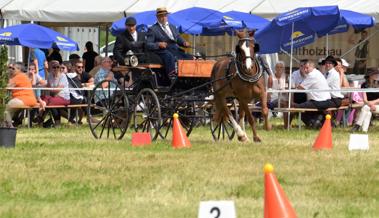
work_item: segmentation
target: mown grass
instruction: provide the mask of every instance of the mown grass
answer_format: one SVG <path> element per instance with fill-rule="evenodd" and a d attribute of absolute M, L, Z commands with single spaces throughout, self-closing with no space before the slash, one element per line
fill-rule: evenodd
<path fill-rule="evenodd" d="M 193 147 L 189 149 L 175 150 L 171 148 L 169 140 L 159 140 L 149 147 L 137 148 L 131 147 L 129 132 L 121 141 L 93 139 L 88 127 L 67 127 L 59 129 L 18 129 L 16 149 L 0 149 L 0 217 L 197 217 L 199 201 L 210 200 L 231 200 L 235 202 L 238 217 L 263 217 L 263 165 L 268 161 L 274 165 L 276 175 L 297 213 L 299 217 L 377 217 L 379 213 L 379 141 L 378 127 L 369 128 L 370 151 L 364 152 L 349 152 L 347 148 L 349 137 L 348 129 L 333 129 L 333 150 L 317 152 L 310 149 L 319 131 L 311 130 L 295 130 L 288 131 L 277 128 L 269 132 L 258 130 L 263 142 L 258 144 L 252 142 L 243 144 L 236 141 L 213 142 L 207 127 L 196 129 L 190 138 Z"/>

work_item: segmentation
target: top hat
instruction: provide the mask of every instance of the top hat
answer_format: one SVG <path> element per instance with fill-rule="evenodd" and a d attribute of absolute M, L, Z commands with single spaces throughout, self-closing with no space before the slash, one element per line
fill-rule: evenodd
<path fill-rule="evenodd" d="M 165 7 L 160 7 L 162 8 L 157 8 L 156 10 L 156 14 L 157 16 L 162 15 L 169 14 L 169 13 Z"/>
<path fill-rule="evenodd" d="M 125 25 L 132 26 L 136 25 L 136 23 L 137 23 L 135 18 L 133 17 L 128 17 L 125 21 Z"/>
<path fill-rule="evenodd" d="M 333 63 L 334 66 L 338 65 L 337 64 L 337 62 L 333 56 L 330 55 L 326 57 L 322 62 L 323 66 L 326 62 L 330 62 Z"/>

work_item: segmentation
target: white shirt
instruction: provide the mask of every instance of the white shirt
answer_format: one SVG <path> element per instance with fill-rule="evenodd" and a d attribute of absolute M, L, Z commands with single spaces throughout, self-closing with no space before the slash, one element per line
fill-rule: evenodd
<path fill-rule="evenodd" d="M 293 72 L 292 75 L 291 80 L 292 78 L 291 84 L 294 84 L 295 86 L 296 87 L 304 81 L 305 77 L 303 77 L 303 76 L 300 72 L 300 70 L 297 70 Z"/>
<path fill-rule="evenodd" d="M 340 90 L 341 88 L 340 77 L 339 73 L 334 69 L 336 68 L 332 68 L 332 69 L 326 72 L 326 79 L 330 88 L 330 89 L 335 90 Z M 332 92 L 331 93 L 331 97 L 334 98 L 342 98 L 344 97 L 340 91 L 334 91 Z"/>
<path fill-rule="evenodd" d="M 276 77 L 275 74 L 272 76 L 272 83 L 273 81 L 272 88 L 274 90 L 284 90 L 285 88 L 285 84 L 286 82 L 285 77 L 285 73 L 282 73 L 281 77 L 279 78 Z M 271 100 L 275 100 L 278 99 L 279 95 L 280 94 L 276 92 L 272 92 L 274 93 L 271 93 Z"/>
<path fill-rule="evenodd" d="M 131 34 L 135 42 L 137 42 L 138 38 L 137 37 L 137 31 L 135 31 L 135 32 Z"/>
<path fill-rule="evenodd" d="M 171 40 L 174 40 L 173 34 L 170 28 L 168 23 L 164 24 L 159 23 L 164 32 L 168 35 Z"/>
<path fill-rule="evenodd" d="M 300 85 L 306 90 L 314 89 L 319 90 L 326 90 L 330 89 L 328 85 L 327 81 L 324 76 L 319 70 L 315 69 L 313 71 L 307 74 L 304 80 Z M 331 96 L 329 92 L 321 92 L 313 91 L 315 92 L 311 92 L 307 93 L 307 96 L 308 100 L 321 101 L 323 101 L 331 99 Z"/>

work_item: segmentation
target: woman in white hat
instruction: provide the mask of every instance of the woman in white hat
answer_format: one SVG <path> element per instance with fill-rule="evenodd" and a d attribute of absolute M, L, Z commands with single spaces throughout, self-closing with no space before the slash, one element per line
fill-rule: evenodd
<path fill-rule="evenodd" d="M 345 88 L 350 87 L 350 86 L 345 74 L 347 70 L 348 66 L 349 68 L 349 64 L 345 59 L 337 58 L 336 57 L 337 64 L 335 68 L 340 75 L 341 88 Z"/>

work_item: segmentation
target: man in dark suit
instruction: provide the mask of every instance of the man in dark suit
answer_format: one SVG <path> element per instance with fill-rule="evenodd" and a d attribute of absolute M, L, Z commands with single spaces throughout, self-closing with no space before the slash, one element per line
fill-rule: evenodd
<path fill-rule="evenodd" d="M 139 63 L 161 63 L 160 58 L 156 55 L 150 52 L 146 52 L 146 33 L 137 31 L 136 26 L 137 23 L 135 17 L 128 17 L 125 22 L 126 29 L 124 32 L 117 36 L 113 52 L 115 58 L 120 65 L 125 65 L 124 61 L 126 54 L 129 50 L 133 51 L 138 58 Z"/>
<path fill-rule="evenodd" d="M 175 64 L 176 60 L 181 59 L 194 59 L 191 55 L 185 53 L 179 46 L 186 47 L 190 47 L 190 43 L 186 42 L 180 35 L 178 31 L 174 25 L 168 23 L 168 11 L 164 8 L 158 8 L 156 11 L 157 20 L 158 22 L 149 28 L 147 35 L 147 48 L 160 56 L 163 62 L 164 62 L 166 75 L 170 78 L 171 81 L 176 79 Z"/>

